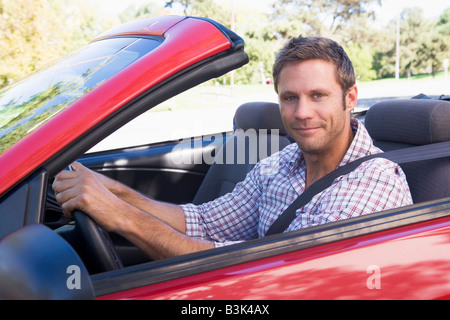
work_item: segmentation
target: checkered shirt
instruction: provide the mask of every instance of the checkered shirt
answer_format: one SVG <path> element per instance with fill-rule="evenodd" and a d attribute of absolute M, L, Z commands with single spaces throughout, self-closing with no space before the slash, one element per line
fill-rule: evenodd
<path fill-rule="evenodd" d="M 187 236 L 213 241 L 217 247 L 262 237 L 278 217 L 305 189 L 306 167 L 303 155 L 295 142 L 277 153 L 259 162 L 243 181 L 236 185 L 234 191 L 215 200 L 198 206 L 192 204 L 182 205 L 186 219 Z M 412 204 L 412 199 L 405 175 L 397 164 L 382 158 L 376 158 L 365 162 L 352 172 L 336 179 L 330 187 L 315 196 L 307 205 L 297 210 L 296 218 L 284 232 L 292 231 L 350 218 Z M 357 119 L 352 119 L 352 127 L 355 133 L 355 138 L 339 166 L 342 166 L 361 157 L 381 152 L 381 150 L 374 146 L 370 137 L 364 126 Z"/>

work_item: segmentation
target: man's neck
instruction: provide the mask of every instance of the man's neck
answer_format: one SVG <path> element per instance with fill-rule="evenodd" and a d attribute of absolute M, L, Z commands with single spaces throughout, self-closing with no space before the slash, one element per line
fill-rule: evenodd
<path fill-rule="evenodd" d="M 348 150 L 355 136 L 352 130 L 351 131 L 343 143 L 337 143 L 335 148 L 330 149 L 323 153 L 316 153 L 312 154 L 304 153 L 303 155 L 305 160 L 306 166 L 306 181 L 305 190 L 309 187 L 316 181 L 333 171 L 338 167 Z"/>

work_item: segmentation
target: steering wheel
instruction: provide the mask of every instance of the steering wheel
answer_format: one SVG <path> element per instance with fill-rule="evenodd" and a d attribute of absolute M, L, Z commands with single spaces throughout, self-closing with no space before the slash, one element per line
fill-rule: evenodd
<path fill-rule="evenodd" d="M 92 267 L 94 272 L 103 272 L 115 270 L 123 268 L 123 265 L 115 249 L 111 239 L 108 233 L 99 227 L 97 223 L 90 217 L 86 213 L 79 210 L 74 210 L 73 215 L 75 222 L 75 231 L 79 233 L 84 240 L 86 253 L 94 258 Z M 73 171 L 71 164 L 65 170 Z"/>
<path fill-rule="evenodd" d="M 94 267 L 96 272 L 103 272 L 116 270 L 124 267 L 116 251 L 108 233 L 99 227 L 95 221 L 84 212 L 78 210 L 73 213 L 75 223 L 76 221 L 75 227 L 79 232 L 84 240 L 86 247 L 87 254 L 95 258 L 93 260 Z"/>

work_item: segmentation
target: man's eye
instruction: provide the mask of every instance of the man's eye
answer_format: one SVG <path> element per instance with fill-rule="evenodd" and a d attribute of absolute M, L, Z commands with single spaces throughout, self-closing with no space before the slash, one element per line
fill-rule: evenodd
<path fill-rule="evenodd" d="M 314 99 L 320 99 L 326 96 L 324 95 L 326 94 L 320 93 L 314 93 L 313 96 Z"/>
<path fill-rule="evenodd" d="M 284 101 L 289 102 L 293 102 L 297 101 L 297 97 L 293 96 L 287 96 L 283 98 Z"/>

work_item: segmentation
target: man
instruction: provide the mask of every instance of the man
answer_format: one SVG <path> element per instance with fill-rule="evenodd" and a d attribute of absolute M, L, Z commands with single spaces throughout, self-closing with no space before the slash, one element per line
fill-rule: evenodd
<path fill-rule="evenodd" d="M 104 229 L 120 234 L 127 238 L 155 259 L 178 255 L 230 244 L 263 236 L 279 215 L 305 190 L 313 183 L 338 167 L 364 156 L 380 152 L 373 144 L 366 130 L 360 122 L 351 118 L 351 112 L 357 104 L 357 90 L 352 64 L 342 48 L 334 41 L 323 38 L 305 38 L 300 37 L 291 40 L 278 54 L 273 70 L 275 89 L 279 95 L 280 111 L 286 129 L 295 142 L 276 155 L 261 161 L 232 192 L 214 201 L 198 206 L 190 204 L 178 206 L 158 202 L 147 198 L 125 186 L 75 163 L 73 172 L 64 171 L 57 176 L 53 185 L 57 199 L 67 216 L 74 210 L 79 209 L 89 214 Z M 412 204 L 410 192 L 404 175 L 399 166 L 385 159 L 378 158 L 366 162 L 349 174 L 335 180 L 331 187 L 317 195 L 305 206 L 297 211 L 297 216 L 286 231 L 290 231 L 348 218 Z"/>

